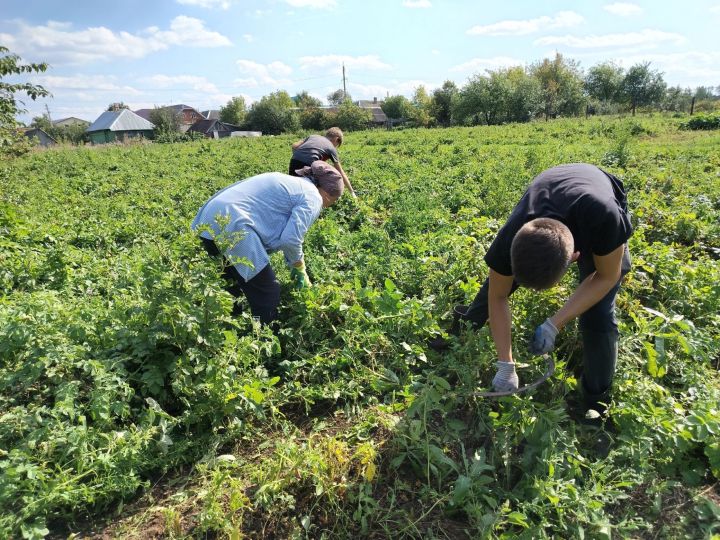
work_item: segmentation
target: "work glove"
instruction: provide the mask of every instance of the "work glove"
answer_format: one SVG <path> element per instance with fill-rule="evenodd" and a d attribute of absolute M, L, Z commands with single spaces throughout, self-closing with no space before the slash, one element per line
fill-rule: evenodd
<path fill-rule="evenodd" d="M 541 325 L 536 328 L 532 341 L 530 344 L 529 349 L 532 354 L 538 355 L 553 351 L 555 344 L 555 340 L 558 333 L 558 330 L 549 319 L 546 319 Z"/>
<path fill-rule="evenodd" d="M 498 370 L 492 382 L 494 389 L 501 392 L 518 390 L 519 380 L 515 370 L 515 362 L 499 361 L 496 364 Z"/>
<path fill-rule="evenodd" d="M 293 281 L 293 285 L 295 289 L 302 289 L 306 287 L 311 287 L 312 284 L 306 270 L 305 264 L 303 260 L 301 260 L 294 264 L 290 272 L 291 280 Z"/>

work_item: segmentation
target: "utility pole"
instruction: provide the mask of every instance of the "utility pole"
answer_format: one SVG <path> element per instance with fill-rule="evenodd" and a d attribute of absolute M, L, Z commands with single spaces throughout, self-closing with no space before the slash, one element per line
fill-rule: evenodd
<path fill-rule="evenodd" d="M 47 103 L 45 104 L 46 114 L 47 118 L 50 123 L 52 123 L 49 107 L 48 107 Z"/>
<path fill-rule="evenodd" d="M 342 66 L 343 74 L 343 101 L 347 100 L 346 81 L 345 73 L 345 69 L 344 62 Z"/>

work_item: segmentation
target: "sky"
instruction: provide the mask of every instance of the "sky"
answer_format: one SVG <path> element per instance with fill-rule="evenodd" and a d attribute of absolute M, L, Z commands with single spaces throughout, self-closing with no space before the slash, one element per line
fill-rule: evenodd
<path fill-rule="evenodd" d="M 285 90 L 292 96 L 304 90 L 326 103 L 328 94 L 342 87 L 344 64 L 347 91 L 354 100 L 401 94 L 410 97 L 420 84 L 430 92 L 449 79 L 462 87 L 470 77 L 490 69 L 530 64 L 559 53 L 578 62 L 583 70 L 603 61 L 614 61 L 625 68 L 644 60 L 663 73 L 667 84 L 688 87 L 720 85 L 720 0 L 659 1 L 569 0 L 506 0 L 502 2 L 477 0 L 0 0 L 0 43 L 27 62 L 47 62 L 51 65 L 44 74 L 4 79 L 8 82 L 27 81 L 42 85 L 52 93 L 51 99 L 23 100 L 27 112 L 18 117 L 25 123 L 49 109 L 52 120 L 75 116 L 92 122 L 113 102 L 122 101 L 134 109 L 185 103 L 199 110 L 218 109 L 234 96 L 243 96 L 248 105 L 275 90 Z"/>

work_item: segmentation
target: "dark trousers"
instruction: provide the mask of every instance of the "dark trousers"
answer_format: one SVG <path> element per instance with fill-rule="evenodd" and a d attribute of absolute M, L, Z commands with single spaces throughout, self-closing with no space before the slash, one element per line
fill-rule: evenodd
<path fill-rule="evenodd" d="M 623 277 L 631 268 L 631 258 L 626 245 L 621 264 L 621 277 L 617 284 L 600 300 L 579 317 L 580 328 L 583 338 L 584 352 L 584 379 L 587 386 L 593 389 L 605 389 L 610 386 L 615 369 L 616 355 L 599 353 L 596 343 L 598 334 L 613 334 L 616 341 L 618 335 L 615 311 L 615 299 Z M 474 327 L 479 328 L 488 320 L 488 300 L 489 280 L 486 279 L 480 290 L 464 315 L 460 317 L 460 321 L 470 321 Z M 591 255 L 581 257 L 578 261 L 579 277 L 581 282 L 595 271 L 594 261 Z M 511 294 L 518 288 L 518 284 L 513 282 Z"/>
<path fill-rule="evenodd" d="M 299 169 L 301 169 L 309 165 L 292 158 L 290 161 L 289 168 L 289 175 L 294 176 L 299 176 L 295 171 Z"/>
<path fill-rule="evenodd" d="M 270 264 L 266 266 L 255 276 L 249 280 L 244 279 L 230 261 L 223 257 L 224 263 L 223 276 L 231 282 L 227 289 L 234 297 L 239 298 L 243 293 L 248 301 L 253 316 L 258 318 L 262 324 L 270 324 L 277 319 L 280 296 L 280 285 Z M 203 245 L 208 254 L 213 257 L 220 257 L 221 253 L 214 241 L 201 237 Z M 236 306 L 232 312 L 238 314 L 239 310 Z"/>

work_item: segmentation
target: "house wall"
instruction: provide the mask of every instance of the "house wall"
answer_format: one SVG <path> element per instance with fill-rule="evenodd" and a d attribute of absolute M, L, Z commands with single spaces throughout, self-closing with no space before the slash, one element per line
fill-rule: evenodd
<path fill-rule="evenodd" d="M 152 130 L 141 130 L 119 131 L 115 132 L 108 130 L 90 133 L 89 137 L 92 144 L 103 144 L 117 141 L 121 142 L 135 138 L 152 138 Z"/>

